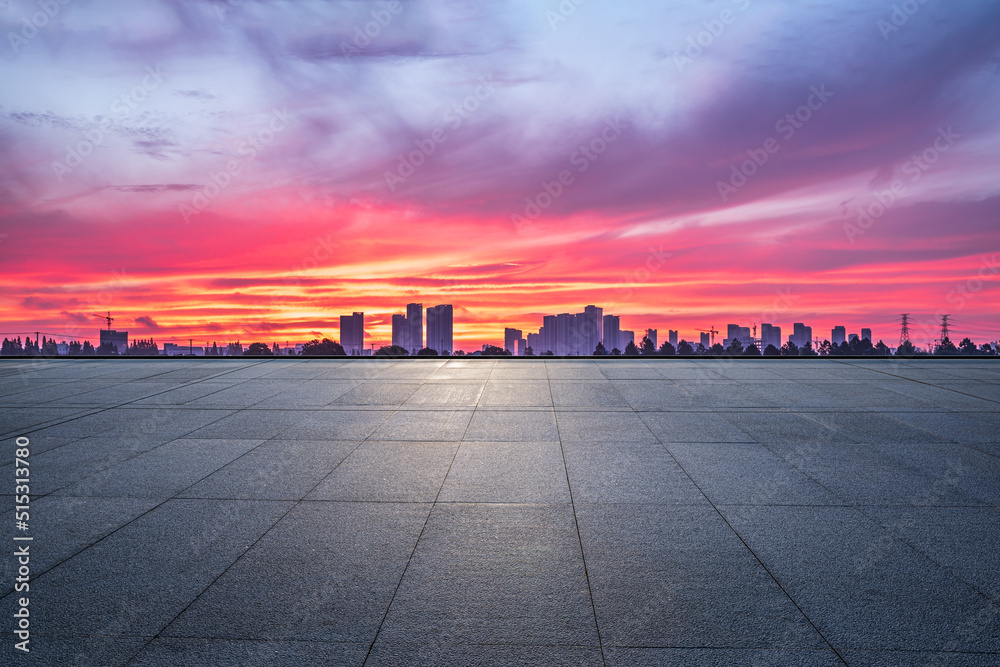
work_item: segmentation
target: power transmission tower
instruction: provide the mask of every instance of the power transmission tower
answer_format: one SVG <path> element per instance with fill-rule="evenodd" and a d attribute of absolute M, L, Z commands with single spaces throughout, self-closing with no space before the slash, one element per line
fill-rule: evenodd
<path fill-rule="evenodd" d="M 949 330 L 948 321 L 951 315 L 942 315 L 941 338 L 942 344 L 944 340 L 949 339 Z"/>
<path fill-rule="evenodd" d="M 900 333 L 899 346 L 901 347 L 904 343 L 909 341 L 909 330 L 908 326 L 909 320 L 909 314 L 901 314 L 901 329 Z"/>

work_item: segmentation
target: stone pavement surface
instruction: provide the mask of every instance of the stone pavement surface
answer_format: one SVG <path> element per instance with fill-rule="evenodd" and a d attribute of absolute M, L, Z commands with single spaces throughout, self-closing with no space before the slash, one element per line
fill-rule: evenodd
<path fill-rule="evenodd" d="M 0 664 L 79 665 L 506 665 L 705 665 L 1000 665 L 1000 364 L 987 360 L 513 360 L 325 360 L 236 358 L 215 360 L 0 360 L 0 427 L 6 544 L 1 559 L 5 637 Z M 31 534 L 30 656 L 14 651 L 14 621 L 17 535 Z M 14 529 L 15 437 L 30 439 L 30 532 Z"/>

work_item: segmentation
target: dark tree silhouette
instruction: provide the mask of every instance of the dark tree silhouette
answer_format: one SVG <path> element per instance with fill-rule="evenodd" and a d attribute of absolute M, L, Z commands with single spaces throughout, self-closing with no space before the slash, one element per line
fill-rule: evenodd
<path fill-rule="evenodd" d="M 777 348 L 772 344 L 768 344 L 763 352 L 763 356 L 779 356 L 781 351 Z"/>
<path fill-rule="evenodd" d="M 758 347 L 752 342 L 743 352 L 743 356 L 761 356 L 761 353 Z"/>
<path fill-rule="evenodd" d="M 616 347 L 610 352 L 610 356 L 621 356 L 622 354 L 621 350 L 620 350 Z"/>
<path fill-rule="evenodd" d="M 80 342 L 76 341 L 70 341 L 68 348 L 68 356 L 80 356 L 82 351 L 82 347 Z"/>
<path fill-rule="evenodd" d="M 961 342 L 959 346 L 960 353 L 964 355 L 976 355 L 978 352 L 977 346 L 970 338 L 966 337 Z"/>
<path fill-rule="evenodd" d="M 504 348 L 498 346 L 492 345 L 488 345 L 482 350 L 481 355 L 484 356 L 511 356 L 510 351 Z"/>
<path fill-rule="evenodd" d="M 742 343 L 738 338 L 733 338 L 731 341 L 729 346 L 726 350 L 727 354 L 734 356 L 738 356 L 742 354 L 744 348 Z"/>
<path fill-rule="evenodd" d="M 43 336 L 40 352 L 42 356 L 58 356 L 58 347 L 54 339 L 47 339 Z"/>
<path fill-rule="evenodd" d="M 695 349 L 695 353 L 699 355 L 704 355 L 708 354 L 708 351 L 700 341 Z M 682 354 L 679 352 L 678 350 L 678 354 Z"/>
<path fill-rule="evenodd" d="M 958 350 L 954 344 L 947 337 L 942 340 L 935 350 L 934 354 L 942 356 L 950 356 L 958 354 Z"/>
<path fill-rule="evenodd" d="M 82 351 L 82 356 L 94 356 L 96 353 L 96 351 L 92 344 L 88 341 L 84 341 Z"/>
<path fill-rule="evenodd" d="M 391 345 L 389 346 L 381 346 L 374 354 L 374 356 L 398 357 L 409 356 L 409 351 L 404 347 L 397 345 Z"/>
<path fill-rule="evenodd" d="M 813 349 L 812 342 L 807 340 L 804 346 L 800 347 L 799 354 L 803 356 L 817 356 L 817 353 Z"/>
<path fill-rule="evenodd" d="M 821 356 L 830 356 L 832 353 L 832 345 L 829 340 L 823 340 L 819 346 L 818 351 Z"/>
<path fill-rule="evenodd" d="M 677 354 L 684 356 L 689 356 L 694 354 L 694 350 L 690 343 L 685 340 L 681 340 L 678 345 L 677 350 Z"/>
<path fill-rule="evenodd" d="M 873 349 L 875 354 L 882 356 L 888 356 L 890 352 L 888 346 L 886 346 L 882 340 L 878 340 L 880 341 L 875 345 Z"/>
<path fill-rule="evenodd" d="M 624 356 L 639 356 L 639 350 L 633 341 L 629 341 L 624 352 Z"/>
<path fill-rule="evenodd" d="M 660 346 L 658 354 L 662 356 L 675 356 L 677 352 L 673 345 L 668 341 L 666 341 Z"/>
<path fill-rule="evenodd" d="M 534 352 L 532 347 L 531 346 L 527 346 L 525 350 L 524 356 L 534 356 Z M 458 354 L 457 352 L 456 355 Z"/>
<path fill-rule="evenodd" d="M 439 356 L 437 351 L 431 348 L 426 347 L 421 349 L 417 352 L 417 356 L 429 356 L 434 357 Z"/>
<path fill-rule="evenodd" d="M 725 348 L 719 343 L 714 343 L 710 348 L 708 353 L 712 356 L 723 356 L 725 353 Z"/>
<path fill-rule="evenodd" d="M 271 349 L 267 344 L 260 342 L 256 342 L 250 344 L 244 353 L 244 356 L 273 356 L 273 353 Z"/>
<path fill-rule="evenodd" d="M 606 356 L 607 352 L 604 345 L 602 341 L 599 341 L 593 353 L 594 356 Z"/>
<path fill-rule="evenodd" d="M 914 356 L 916 353 L 916 349 L 910 341 L 906 340 L 896 349 L 895 356 Z"/>
<path fill-rule="evenodd" d="M 99 345 L 96 349 L 95 354 L 98 355 L 118 355 L 118 351 L 116 346 L 110 343 L 104 343 Z"/>
<path fill-rule="evenodd" d="M 343 347 L 337 342 L 325 338 L 321 341 L 314 339 L 303 345 L 302 355 L 307 356 L 347 356 Z"/>
<path fill-rule="evenodd" d="M 125 354 L 131 356 L 159 356 L 159 349 L 156 343 L 151 338 L 147 340 L 143 339 L 135 340 L 131 344 Z"/>
<path fill-rule="evenodd" d="M 789 339 L 782 347 L 780 351 L 782 356 L 798 356 L 799 352 L 798 346 Z"/>
<path fill-rule="evenodd" d="M 656 354 L 657 352 L 656 348 L 651 340 L 647 336 L 643 336 L 639 346 L 640 353 L 644 356 L 651 356 Z"/>

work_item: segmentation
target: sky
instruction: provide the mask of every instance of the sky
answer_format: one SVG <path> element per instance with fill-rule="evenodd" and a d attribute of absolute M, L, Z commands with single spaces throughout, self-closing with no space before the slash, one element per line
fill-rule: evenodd
<path fill-rule="evenodd" d="M 897 344 L 900 313 L 910 313 L 912 339 L 920 346 L 938 336 L 941 314 L 950 314 L 953 339 L 997 340 L 1000 329 L 1000 4 L 992 0 L 852 0 L 796 3 L 760 0 L 613 3 L 600 0 L 360 2 L 0 0 L 0 335 L 40 330 L 61 339 L 96 339 L 105 311 L 131 336 L 165 342 L 302 342 L 317 337 L 339 338 L 339 315 L 363 310 L 369 344 L 389 344 L 392 316 L 411 302 L 454 304 L 456 349 L 502 344 L 505 325 L 537 332 L 543 315 L 579 311 L 591 303 L 620 316 L 622 329 L 679 329 L 681 338 L 698 340 L 698 330 L 771 322 L 790 335 L 793 322 L 806 322 L 822 340 L 836 324 Z"/>

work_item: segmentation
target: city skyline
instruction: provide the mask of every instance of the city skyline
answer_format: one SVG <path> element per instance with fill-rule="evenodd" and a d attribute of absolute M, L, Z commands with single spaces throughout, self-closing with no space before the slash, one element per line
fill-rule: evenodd
<path fill-rule="evenodd" d="M 955 344 L 968 336 L 955 330 L 951 315 L 942 315 L 937 330 L 932 332 L 928 325 L 917 327 L 910 314 L 902 315 L 897 323 L 897 337 L 873 336 L 871 327 L 861 326 L 853 330 L 848 325 L 834 325 L 828 332 L 798 321 L 782 331 L 782 325 L 771 322 L 754 323 L 749 326 L 728 322 L 723 329 L 697 329 L 688 337 L 679 330 L 667 329 L 667 337 L 661 338 L 656 328 L 623 329 L 620 315 L 604 313 L 605 307 L 586 305 L 582 312 L 542 315 L 537 332 L 505 326 L 502 334 L 471 348 L 453 344 L 454 304 L 443 304 L 426 308 L 426 317 L 421 303 L 408 303 L 404 313 L 391 313 L 391 334 L 388 341 L 370 333 L 370 320 L 363 311 L 338 316 L 340 325 L 336 331 L 318 332 L 310 340 L 331 339 L 339 343 L 348 355 L 369 355 L 381 347 L 399 346 L 413 356 L 424 346 L 437 351 L 470 353 L 492 346 L 508 350 L 513 356 L 523 356 L 526 349 L 531 349 L 533 354 L 550 353 L 561 356 L 589 356 L 600 341 L 609 355 L 614 348 L 623 353 L 630 342 L 638 347 L 648 337 L 656 350 L 666 342 L 676 349 L 681 341 L 708 350 L 716 342 L 727 349 L 733 339 L 738 339 L 744 348 L 754 345 L 762 352 L 769 344 L 780 349 L 787 341 L 802 349 L 808 344 L 815 350 L 824 341 L 837 345 L 857 339 L 884 344 L 893 350 L 903 334 L 918 349 L 933 350 L 945 335 Z M 59 344 L 59 354 L 65 354 L 69 342 L 98 341 L 97 345 L 114 344 L 119 350 L 129 348 L 129 331 L 110 328 L 115 318 L 108 312 L 100 318 L 107 320 L 107 329 L 100 329 L 97 336 L 76 335 L 68 337 L 51 332 L 0 332 L 4 338 L 43 336 Z M 185 343 L 166 339 L 151 342 L 162 344 L 164 354 L 205 353 L 221 339 L 217 336 L 196 346 L 194 336 Z M 299 353 L 306 340 L 283 340 L 258 338 L 243 343 L 262 343 L 275 348 L 275 353 Z M 239 336 L 223 337 L 221 349 L 241 343 Z M 979 343 L 997 343 L 995 335 L 975 340 Z M 415 348 L 411 341 L 421 341 Z"/>
<path fill-rule="evenodd" d="M 113 310 L 135 337 L 306 340 L 330 331 L 329 312 L 366 312 L 374 338 L 389 340 L 396 303 L 455 303 L 455 344 L 468 349 L 495 342 L 505 326 L 530 332 L 544 313 L 576 312 L 576 304 L 601 303 L 629 322 L 625 329 L 691 332 L 732 322 L 809 322 L 818 332 L 837 325 L 886 332 L 905 311 L 934 332 L 943 313 L 955 316 L 955 328 L 976 339 L 993 338 L 1000 306 L 997 218 L 1000 213 L 996 59 L 1000 6 L 992 2 L 916 3 L 916 14 L 893 18 L 892 6 L 858 1 L 799 5 L 757 2 L 584 4 L 515 2 L 483 4 L 385 3 L 297 3 L 293 13 L 271 3 L 62 3 L 42 28 L 30 24 L 38 6 L 14 0 L 0 16 L 8 40 L 0 60 L 3 148 L 0 152 L 0 327 L 9 331 L 91 329 L 93 314 Z"/>

